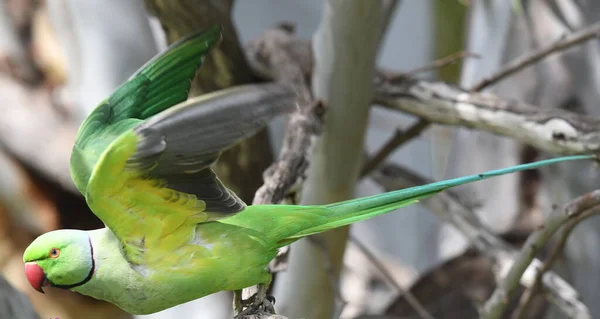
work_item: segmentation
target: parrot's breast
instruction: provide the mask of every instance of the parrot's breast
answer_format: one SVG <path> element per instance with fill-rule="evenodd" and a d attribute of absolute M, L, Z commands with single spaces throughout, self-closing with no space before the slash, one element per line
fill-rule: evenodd
<path fill-rule="evenodd" d="M 85 295 L 112 303 L 132 314 L 150 314 L 221 291 L 242 289 L 256 284 L 270 282 L 270 275 L 266 270 L 269 261 L 276 255 L 276 248 L 272 251 L 261 242 L 253 240 L 238 227 L 217 223 L 208 223 L 215 226 L 200 225 L 197 234 L 187 245 L 171 251 L 149 264 L 131 264 L 121 252 L 121 243 L 108 228 L 90 231 L 96 265 L 96 271 L 91 280 L 73 290 Z"/>

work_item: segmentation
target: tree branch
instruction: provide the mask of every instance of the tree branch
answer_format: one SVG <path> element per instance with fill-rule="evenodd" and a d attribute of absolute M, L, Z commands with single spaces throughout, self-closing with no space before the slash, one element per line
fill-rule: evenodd
<path fill-rule="evenodd" d="M 374 103 L 393 109 L 402 111 L 439 124 L 464 126 L 505 136 L 554 154 L 580 154 L 600 151 L 600 117 L 584 115 L 564 110 L 547 109 L 508 99 L 503 99 L 491 94 L 471 93 L 458 87 L 437 81 L 415 80 L 387 81 L 386 76 L 393 73 L 381 69 L 375 79 L 375 94 Z M 305 79 L 309 79 L 312 65 L 310 42 L 294 37 L 292 33 L 280 33 L 276 36 L 283 37 L 278 41 L 285 41 L 286 45 L 278 47 L 287 51 L 289 56 L 294 57 L 305 74 Z M 270 79 L 269 72 L 275 71 L 257 67 L 251 60 L 250 64 L 256 73 Z M 273 37 L 275 33 L 267 31 L 260 38 Z"/>
<path fill-rule="evenodd" d="M 590 217 L 600 214 L 600 205 L 585 212 L 575 219 L 570 221 L 563 227 L 559 241 L 552 250 L 549 257 L 545 260 L 543 265 L 536 275 L 532 287 L 527 290 L 523 295 L 522 299 L 512 318 L 519 319 L 524 319 L 528 308 L 535 296 L 542 288 L 542 279 L 544 274 L 549 271 L 554 263 L 563 251 L 569 237 L 573 229 L 579 224 Z"/>
<path fill-rule="evenodd" d="M 515 248 L 497 236 L 488 228 L 480 222 L 472 208 L 467 204 L 467 200 L 463 199 L 453 190 L 448 190 L 419 202 L 438 216 L 443 221 L 450 223 L 468 239 L 478 251 L 490 258 L 494 264 L 493 268 L 499 281 L 503 278 L 504 270 L 508 268 L 513 264 L 519 253 Z M 553 272 L 549 271 L 543 275 L 543 286 L 549 293 L 549 298 L 566 314 L 578 314 L 579 318 L 589 318 L 589 312 L 586 307 L 578 298 L 577 291 L 567 282 Z M 397 165 L 386 163 L 372 175 L 373 180 L 382 186 L 386 191 L 390 191 L 430 183 L 431 181 Z M 542 262 L 536 259 L 519 282 L 527 287 L 531 287 L 536 269 Z"/>
<path fill-rule="evenodd" d="M 306 76 L 311 71 L 303 69 L 310 61 L 306 61 L 304 66 L 297 57 L 290 54 L 290 50 L 285 49 L 290 43 L 289 39 L 295 28 L 292 24 L 283 23 L 272 29 L 265 31 L 265 35 L 249 43 L 247 47 L 247 59 L 256 72 L 265 78 L 274 80 L 295 90 L 298 95 L 298 110 L 290 116 L 284 138 L 282 148 L 277 162 L 271 165 L 263 174 L 264 183 L 256 192 L 252 204 L 267 204 L 280 203 L 287 196 L 291 196 L 292 189 L 299 189 L 306 178 L 306 173 L 316 140 L 321 133 L 324 113 L 324 105 L 314 100 L 308 86 Z M 289 246 L 285 246 L 270 264 L 270 270 L 274 272 L 286 269 L 289 250 Z M 244 297 L 248 298 L 256 291 L 258 287 L 251 287 L 243 290 Z"/>
<path fill-rule="evenodd" d="M 394 278 L 386 268 L 376 257 L 360 240 L 353 236 L 350 236 L 350 240 L 369 260 L 381 273 L 392 286 L 399 292 L 400 296 L 404 296 L 408 304 L 413 308 L 420 318 L 427 319 L 434 319 L 433 315 L 429 313 L 425 307 L 421 303 L 409 290 L 403 288 Z"/>
<path fill-rule="evenodd" d="M 548 152 L 558 154 L 580 154 L 600 151 L 600 118 L 588 115 L 583 115 L 564 110 L 541 108 L 516 101 L 505 100 L 489 94 L 471 93 L 457 87 L 442 82 L 414 80 L 408 80 L 397 83 L 388 83 L 377 81 L 375 102 L 389 108 L 400 110 L 439 124 L 458 125 L 481 130 L 512 138 L 518 141 Z"/>
<path fill-rule="evenodd" d="M 501 70 L 483 79 L 474 85 L 470 90 L 471 92 L 480 91 L 493 84 L 521 70 L 538 62 L 548 56 L 552 54 L 561 52 L 567 49 L 589 40 L 594 39 L 600 36 L 600 22 L 568 35 L 564 35 L 557 41 L 548 46 L 517 58 L 504 65 Z"/>
<path fill-rule="evenodd" d="M 398 129 L 394 135 L 384 144 L 377 153 L 370 158 L 368 160 L 364 165 L 361 172 L 360 177 L 364 177 L 372 172 L 376 168 L 392 153 L 399 147 L 409 141 L 418 136 L 430 125 L 429 121 L 421 119 L 404 131 Z"/>
<path fill-rule="evenodd" d="M 263 174 L 264 184 L 257 190 L 252 204 L 280 203 L 294 185 L 301 185 L 306 177 L 305 173 L 308 166 L 316 138 L 320 135 L 324 113 L 324 107 L 320 102 L 314 101 L 307 84 L 306 77 L 306 71 L 296 57 L 290 54 L 286 47 L 290 45 L 289 36 L 293 31 L 293 27 L 287 24 L 281 24 L 275 29 L 266 31 L 264 35 L 248 45 L 247 50 L 247 57 L 251 66 L 263 76 L 293 88 L 298 93 L 298 111 L 291 115 L 284 138 L 283 145 L 277 162 L 270 166 Z"/>
<path fill-rule="evenodd" d="M 419 74 L 443 68 L 447 66 L 452 65 L 467 57 L 480 58 L 478 54 L 466 51 L 460 51 L 451 54 L 442 58 L 435 60 L 428 64 L 424 66 L 413 69 L 406 72 L 395 72 L 388 74 L 384 71 L 380 70 L 380 76 L 384 77 L 386 81 L 390 82 L 394 82 L 414 78 Z"/>
<path fill-rule="evenodd" d="M 541 229 L 533 233 L 528 239 L 515 262 L 510 268 L 508 273 L 489 299 L 486 303 L 483 309 L 482 318 L 489 319 L 494 319 L 502 317 L 506 309 L 506 303 L 503 301 L 509 298 L 518 286 L 524 273 L 529 269 L 532 261 L 539 251 L 559 228 L 568 222 L 577 218 L 590 209 L 600 205 L 600 190 L 596 190 L 576 198 L 561 209 L 556 209 L 546 221 Z M 576 318 L 592 318 L 588 312 L 586 316 Z"/>

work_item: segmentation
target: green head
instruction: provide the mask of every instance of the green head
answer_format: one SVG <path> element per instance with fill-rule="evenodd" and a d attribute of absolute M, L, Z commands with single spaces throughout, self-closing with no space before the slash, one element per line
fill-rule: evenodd
<path fill-rule="evenodd" d="M 60 288 L 67 289 L 73 288 L 83 284 L 90 280 L 94 271 L 95 265 L 92 245 L 88 233 L 84 231 L 76 230 L 57 230 L 42 235 L 35 239 L 27 248 L 24 253 L 23 258 L 25 265 L 25 272 L 28 280 L 34 289 L 44 293 L 42 287 L 49 285 Z"/>

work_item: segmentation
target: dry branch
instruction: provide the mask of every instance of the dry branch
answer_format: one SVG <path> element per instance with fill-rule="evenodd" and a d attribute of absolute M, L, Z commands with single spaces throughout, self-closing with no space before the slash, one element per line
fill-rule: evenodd
<path fill-rule="evenodd" d="M 472 87 L 469 91 L 480 91 L 489 86 L 525 68 L 538 62 L 548 56 L 552 54 L 558 53 L 589 40 L 600 36 L 600 25 L 598 23 L 571 34 L 562 36 L 559 40 L 544 48 L 530 52 L 530 53 L 519 57 L 506 64 L 501 70 L 483 79 Z"/>
<path fill-rule="evenodd" d="M 584 115 L 564 110 L 543 108 L 516 101 L 501 98 L 491 94 L 471 93 L 458 87 L 437 81 L 413 80 L 387 81 L 386 76 L 379 76 L 375 78 L 376 94 L 374 102 L 383 106 L 408 113 L 438 124 L 463 126 L 502 135 L 554 154 L 575 154 L 600 152 L 600 118 L 596 116 Z M 312 65 L 310 42 L 294 37 L 293 33 L 277 31 L 279 27 L 266 31 L 261 37 L 263 42 L 270 42 L 269 38 L 278 37 L 277 41 L 286 44 L 277 48 L 287 51 L 288 55 L 295 59 L 304 73 L 305 79 L 309 78 Z M 274 70 L 258 66 L 249 58 L 251 66 L 256 73 L 270 79 Z M 379 71 L 380 75 L 394 73 L 387 71 Z M 252 57 L 252 47 L 248 46 L 247 50 Z M 268 51 L 266 45 L 263 50 Z"/>
<path fill-rule="evenodd" d="M 448 190 L 420 202 L 442 220 L 451 224 L 467 238 L 477 250 L 491 259 L 494 264 L 494 270 L 498 279 L 504 278 L 505 270 L 513 264 L 519 253 L 515 248 L 494 234 L 491 230 L 481 223 L 467 203 L 468 201 L 464 199 L 453 190 Z M 550 271 L 544 274 L 542 283 L 549 294 L 549 298 L 566 314 L 578 314 L 580 318 L 589 318 L 589 312 L 586 306 L 581 302 L 575 289 L 567 282 L 553 272 Z M 372 175 L 374 180 L 388 191 L 420 185 L 433 182 L 395 164 L 386 163 Z M 520 279 L 520 283 L 527 287 L 531 287 L 537 269 L 542 262 L 535 259 L 524 276 Z"/>
<path fill-rule="evenodd" d="M 528 307 L 529 307 L 537 293 L 542 289 L 542 279 L 544 274 L 549 271 L 554 263 L 563 251 L 570 234 L 577 225 L 590 217 L 600 214 L 600 205 L 582 214 L 577 218 L 568 222 L 563 228 L 558 243 L 554 246 L 550 255 L 544 262 L 543 266 L 539 270 L 536 275 L 532 287 L 525 292 L 521 301 L 512 318 L 519 319 L 524 319 L 526 315 Z"/>
<path fill-rule="evenodd" d="M 400 296 L 404 297 L 409 305 L 413 308 L 420 318 L 429 319 L 435 319 L 414 295 L 408 290 L 403 288 L 394 278 L 386 268 L 366 246 L 359 240 L 355 236 L 350 236 L 350 240 L 369 260 L 381 273 L 386 279 L 400 294 Z"/>
<path fill-rule="evenodd" d="M 395 134 L 384 144 L 377 153 L 367 160 L 362 169 L 360 177 L 363 177 L 368 175 L 376 168 L 392 153 L 399 147 L 409 141 L 418 136 L 429 126 L 430 122 L 426 120 L 421 119 L 406 130 L 397 130 Z"/>
<path fill-rule="evenodd" d="M 310 159 L 315 141 L 321 132 L 324 106 L 313 99 L 306 81 L 306 72 L 298 61 L 300 61 L 285 48 L 289 45 L 289 33 L 293 32 L 293 26 L 286 24 L 282 24 L 276 29 L 266 31 L 264 36 L 250 43 L 247 48 L 249 64 L 263 76 L 293 88 L 298 93 L 298 110 L 290 116 L 281 151 L 277 162 L 270 166 L 263 174 L 264 184 L 257 190 L 252 204 L 280 203 L 290 190 L 294 185 L 300 185 L 306 177 L 305 173 Z"/>
<path fill-rule="evenodd" d="M 442 82 L 414 80 L 408 80 L 397 83 L 390 83 L 382 82 L 378 83 L 375 102 L 384 106 L 402 111 L 439 124 L 458 125 L 481 130 L 512 138 L 518 141 L 548 152 L 558 154 L 571 154 L 594 153 L 600 152 L 600 118 L 588 115 L 583 115 L 564 110 L 541 108 L 517 101 L 502 99 L 491 94 L 471 93 L 459 88 Z"/>
<path fill-rule="evenodd" d="M 531 235 L 528 239 L 516 260 L 503 280 L 486 303 L 483 310 L 483 318 L 488 319 L 494 319 L 502 317 L 506 309 L 505 299 L 512 294 L 519 284 L 523 275 L 530 266 L 534 258 L 540 250 L 548 241 L 556 231 L 570 221 L 575 219 L 588 210 L 600 205 L 600 189 L 581 196 L 571 201 L 561 209 L 556 209 L 550 217 L 545 222 L 542 228 Z M 589 313 L 585 316 L 569 313 L 568 315 L 573 318 L 591 318 Z"/>
<path fill-rule="evenodd" d="M 551 54 L 561 52 L 586 41 L 597 37 L 600 33 L 600 24 L 595 26 L 584 29 L 569 36 L 565 36 L 553 43 L 545 47 L 520 56 L 508 63 L 500 70 L 491 76 L 484 79 L 472 87 L 469 91 L 473 93 L 478 92 L 491 85 L 519 71 L 540 61 Z M 430 123 L 427 119 L 421 119 L 414 128 L 411 128 L 404 134 L 398 132 L 363 168 L 363 176 L 372 170 L 397 148 L 417 135 L 428 127 Z M 381 75 L 385 82 L 398 82 L 413 79 L 417 74 L 446 66 L 466 57 L 480 57 L 477 55 L 469 52 L 461 51 L 435 61 L 429 65 L 424 67 L 418 68 L 406 73 L 394 74 L 386 74 L 382 71 Z M 417 132 L 412 132 L 415 128 Z"/>
<path fill-rule="evenodd" d="M 298 109 L 295 113 L 291 114 L 283 141 L 283 145 L 277 161 L 266 170 L 263 175 L 264 183 L 255 193 L 253 204 L 267 204 L 280 203 L 295 186 L 300 186 L 306 178 L 306 173 L 316 140 L 321 133 L 324 107 L 320 102 L 314 100 L 307 83 L 306 75 L 309 71 L 305 70 L 297 57 L 289 54 L 290 50 L 284 49 L 289 43 L 289 34 L 295 30 L 292 24 L 280 24 L 277 29 L 265 31 L 270 36 L 264 36 L 249 43 L 247 50 L 247 58 L 250 64 L 261 76 L 274 80 L 295 90 L 298 96 Z M 285 246 L 271 263 L 270 268 L 272 272 L 285 269 L 290 248 Z M 259 287 L 252 287 L 244 290 L 244 297 L 250 297 Z M 250 319 L 249 315 L 245 315 L 240 318 Z M 308 51 L 308 57 L 312 57 Z"/>
<path fill-rule="evenodd" d="M 287 195 L 294 198 L 296 194 L 290 194 L 293 189 L 298 189 L 303 183 L 306 178 L 306 173 L 315 143 L 321 132 L 324 113 L 324 107 L 319 101 L 314 101 L 308 85 L 308 79 L 312 66 L 312 55 L 309 47 L 307 51 L 300 51 L 302 55 L 295 55 L 296 50 L 290 50 L 289 46 L 294 44 L 290 39 L 290 35 L 294 33 L 295 25 L 284 22 L 273 29 L 266 30 L 263 36 L 249 43 L 246 49 L 247 53 L 247 59 L 255 72 L 265 78 L 276 81 L 290 87 L 298 93 L 298 110 L 290 116 L 278 161 L 270 166 L 263 174 L 264 184 L 257 190 L 252 204 L 280 203 Z M 289 255 L 289 246 L 282 248 L 276 258 L 270 263 L 270 269 L 273 273 L 287 268 L 287 259 Z"/>

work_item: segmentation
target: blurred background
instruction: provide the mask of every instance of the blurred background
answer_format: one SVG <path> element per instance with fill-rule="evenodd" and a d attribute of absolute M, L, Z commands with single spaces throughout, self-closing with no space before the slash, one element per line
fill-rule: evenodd
<path fill-rule="evenodd" d="M 283 20 L 294 23 L 297 37 L 311 41 L 327 16 L 327 1 L 307 0 L 200 1 L 120 0 L 0 0 L 0 273 L 6 280 L 0 281 L 0 299 L 17 296 L 12 287 L 27 297 L 5 314 L 0 301 L 0 318 L 32 318 L 33 314 L 24 310 L 29 299 L 40 318 L 134 318 L 111 305 L 59 289 L 48 289 L 45 295 L 37 293 L 28 284 L 23 272 L 22 251 L 37 235 L 59 228 L 91 229 L 102 227 L 73 186 L 68 173 L 68 160 L 76 128 L 89 112 L 139 67 L 175 39 L 197 28 L 218 22 L 227 27 L 223 51 L 232 62 L 229 66 L 232 77 L 223 82 L 218 66 L 211 65 L 210 58 L 200 74 L 195 94 L 257 80 L 243 60 L 243 46 Z M 564 34 L 583 28 L 600 20 L 600 2 L 589 0 L 471 0 L 380 0 L 390 7 L 388 26 L 376 59 L 377 67 L 405 73 L 462 50 L 478 55 L 419 75 L 426 80 L 439 80 L 467 88 L 502 67 L 507 61 L 556 41 Z M 493 264 L 469 244 L 465 237 L 422 205 L 416 205 L 351 226 L 352 238 L 358 238 L 403 288 L 411 291 L 436 318 L 478 318 L 477 310 L 496 286 Z M 342 246 L 339 293 L 334 292 L 335 307 L 320 306 L 320 288 L 295 286 L 299 280 L 327 286 L 331 283 L 306 278 L 329 268 L 321 256 L 298 261 L 299 256 L 313 256 L 304 240 L 292 248 L 289 270 L 278 275 L 274 288 L 278 311 L 291 318 L 420 318 L 368 256 L 352 242 Z M 570 163 L 525 174 L 505 176 L 459 189 L 485 225 L 501 238 L 518 247 L 540 225 L 553 204 L 560 204 L 598 185 L 598 170 L 587 163 Z M 437 180 L 471 174 L 551 156 L 513 140 L 484 132 L 457 127 L 434 125 L 392 153 L 388 162 L 399 164 L 427 178 Z M 544 108 L 559 108 L 599 116 L 600 43 L 593 40 L 549 57 L 485 90 L 504 98 L 526 102 Z M 554 269 L 577 289 L 593 316 L 600 317 L 600 276 L 600 220 L 594 217 L 576 228 Z M 279 153 L 286 122 L 282 118 L 250 141 L 256 151 L 245 163 L 240 163 L 243 146 L 227 154 L 220 162 L 220 176 L 249 203 L 262 181 L 262 173 Z M 370 108 L 364 144 L 369 155 L 375 152 L 399 129 L 405 129 L 417 121 L 416 117 L 375 105 Z M 223 292 L 154 314 L 135 318 L 158 319 L 178 318 L 201 319 L 231 318 L 231 293 Z M 363 196 L 386 191 L 385 185 L 368 176 L 357 181 L 353 196 Z M 527 318 L 566 318 L 557 308 L 540 298 Z M 370 21 L 359 17 L 352 22 L 354 32 L 360 32 Z"/>

